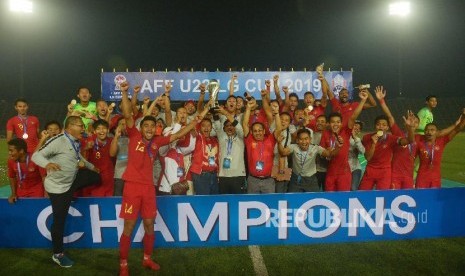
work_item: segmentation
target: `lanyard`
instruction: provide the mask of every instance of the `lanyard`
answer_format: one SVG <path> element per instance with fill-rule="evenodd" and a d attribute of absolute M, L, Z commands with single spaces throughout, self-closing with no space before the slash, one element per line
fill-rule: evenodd
<path fill-rule="evenodd" d="M 426 157 L 429 157 L 430 161 L 430 166 L 434 165 L 433 164 L 434 155 L 434 151 L 435 143 L 432 144 L 431 148 L 428 148 L 427 142 L 426 141 L 424 142 L 425 148 L 426 149 L 428 156 Z"/>
<path fill-rule="evenodd" d="M 305 153 L 301 152 L 300 155 L 300 162 L 301 168 L 303 171 L 303 167 L 309 153 L 310 149 L 310 146 L 309 148 L 306 152 L 305 150 Z"/>
<path fill-rule="evenodd" d="M 229 136 L 228 138 L 227 149 L 227 156 L 231 155 L 233 142 L 233 138 Z M 235 135 L 234 138 L 236 137 Z"/>
<path fill-rule="evenodd" d="M 27 134 L 27 119 L 28 121 L 27 115 L 24 121 L 19 115 L 17 117 L 20 119 L 23 126 L 23 133 L 26 134 Z"/>
<path fill-rule="evenodd" d="M 213 145 L 211 143 L 207 144 L 206 137 L 204 137 L 204 136 L 200 134 L 200 138 L 202 145 L 202 152 L 206 153 L 207 155 L 208 156 L 209 156 L 208 153 L 210 153 L 212 151 Z M 205 144 L 208 148 L 208 152 L 205 152 Z M 205 142 L 204 141 L 205 138 Z"/>
<path fill-rule="evenodd" d="M 94 145 L 94 149 L 97 151 L 99 151 L 99 146 L 98 141 L 99 141 L 96 137 Z M 102 148 L 105 147 L 106 143 L 107 145 L 107 140 L 105 140 L 103 144 L 102 142 Z"/>
<path fill-rule="evenodd" d="M 72 146 L 74 150 L 76 155 L 76 159 L 77 159 L 79 163 L 80 159 L 80 145 L 79 141 L 77 142 L 69 136 L 67 132 L 64 132 L 65 135 L 71 143 Z"/>
<path fill-rule="evenodd" d="M 17 168 L 19 176 L 20 184 L 26 177 L 26 172 L 22 173 L 20 166 L 20 162 L 19 161 L 15 162 L 17 163 Z M 26 171 L 27 171 L 29 163 L 29 155 L 27 155 L 26 158 Z"/>
<path fill-rule="evenodd" d="M 259 161 L 263 161 L 263 155 L 264 145 L 264 141 L 261 141 L 259 142 L 261 145 L 259 153 Z"/>

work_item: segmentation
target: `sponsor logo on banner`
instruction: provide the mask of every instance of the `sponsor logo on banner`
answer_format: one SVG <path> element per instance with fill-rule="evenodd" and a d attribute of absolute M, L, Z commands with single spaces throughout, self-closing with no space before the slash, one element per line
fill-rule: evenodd
<path fill-rule="evenodd" d="M 118 91 L 122 90 L 121 89 L 120 85 L 127 80 L 125 76 L 121 74 L 117 74 L 119 75 L 116 75 L 114 79 L 115 87 L 114 89 Z"/>

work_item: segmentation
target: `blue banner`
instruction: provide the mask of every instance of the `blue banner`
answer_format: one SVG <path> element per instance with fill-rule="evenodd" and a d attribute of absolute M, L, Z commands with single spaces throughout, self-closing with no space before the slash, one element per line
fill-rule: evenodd
<path fill-rule="evenodd" d="M 145 97 L 149 96 L 152 100 L 164 93 L 164 89 L 165 83 L 171 81 L 173 88 L 170 95 L 172 100 L 178 101 L 195 100 L 199 99 L 199 85 L 202 83 L 208 83 L 210 79 L 215 79 L 219 80 L 221 87 L 219 95 L 220 100 L 226 99 L 229 94 L 229 85 L 233 74 L 237 74 L 238 78 L 234 86 L 234 94 L 242 96 L 246 91 L 251 93 L 255 98 L 260 99 L 260 90 L 265 89 L 265 80 L 271 80 L 273 90 L 273 75 L 279 75 L 279 85 L 282 93 L 282 86 L 288 86 L 290 93 L 297 93 L 300 99 L 303 99 L 303 94 L 308 91 L 313 92 L 316 98 L 320 99 L 322 95 L 321 86 L 321 82 L 317 77 L 317 73 L 312 71 L 300 72 L 105 72 L 101 74 L 101 82 L 102 98 L 107 101 L 119 101 L 121 98 L 121 91 L 119 85 L 125 81 L 129 81 L 131 88 L 139 84 L 142 88 L 138 97 L 140 101 Z M 336 71 L 334 72 L 324 72 L 325 77 L 334 93 L 337 98 L 341 88 L 348 88 L 351 97 L 353 88 L 351 71 Z M 274 93 L 272 92 L 272 98 L 274 98 Z"/>
<path fill-rule="evenodd" d="M 185 247 L 301 244 L 368 241 L 465 236 L 465 189 L 460 188 L 444 189 L 380 191 L 290 194 L 202 196 L 173 196 L 157 197 L 159 210 L 155 223 L 156 247 Z M 65 234 L 65 241 L 68 247 L 81 248 L 117 248 L 119 238 L 123 229 L 123 221 L 118 218 L 120 208 L 121 198 L 79 198 L 70 208 Z M 22 199 L 12 206 L 6 199 L 0 199 L 0 220 L 3 224 L 0 228 L 0 247 L 19 248 L 42 248 L 51 246 L 50 236 L 51 208 L 48 199 Z M 138 221 L 133 236 L 133 242 L 140 243 L 143 236 L 143 225 Z"/>

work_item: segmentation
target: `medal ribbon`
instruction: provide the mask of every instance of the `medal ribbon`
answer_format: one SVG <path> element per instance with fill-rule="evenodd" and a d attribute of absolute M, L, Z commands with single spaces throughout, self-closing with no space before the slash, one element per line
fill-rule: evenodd
<path fill-rule="evenodd" d="M 24 121 L 19 115 L 17 117 L 20 119 L 23 126 L 23 135 L 26 134 L 27 134 L 27 120 L 28 122 L 27 115 Z"/>
<path fill-rule="evenodd" d="M 21 184 L 24 179 L 25 181 L 26 176 L 26 172 L 22 173 L 20 166 L 20 162 L 19 161 L 15 162 L 17 163 L 17 168 L 19 176 L 20 184 Z M 26 171 L 27 171 L 29 163 L 29 155 L 27 155 L 26 158 Z"/>
<path fill-rule="evenodd" d="M 424 143 L 429 159 L 430 159 L 430 166 L 434 165 L 433 164 L 434 156 L 434 151 L 435 143 L 432 144 L 431 148 L 428 148 L 427 142 Z"/>
<path fill-rule="evenodd" d="M 97 151 L 99 151 L 99 146 L 98 141 L 99 141 L 97 137 L 95 140 L 94 147 L 94 149 Z M 105 140 L 103 144 L 102 142 L 102 148 L 105 147 L 106 143 L 107 145 L 107 140 Z"/>

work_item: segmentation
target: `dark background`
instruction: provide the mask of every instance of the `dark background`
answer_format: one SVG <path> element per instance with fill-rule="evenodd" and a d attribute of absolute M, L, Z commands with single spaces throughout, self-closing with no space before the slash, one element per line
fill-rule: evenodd
<path fill-rule="evenodd" d="M 411 1 L 412 13 L 405 19 L 388 16 L 388 1 L 357 0 L 339 1 L 306 1 L 302 0 L 276 1 L 108 1 L 34 0 L 34 13 L 30 15 L 13 14 L 9 10 L 7 1 L 2 1 L 0 17 L 0 100 L 10 102 L 20 95 L 20 57 L 23 52 L 24 78 L 24 95 L 30 102 L 66 102 L 75 96 L 75 90 L 80 86 L 89 86 L 96 100 L 100 93 L 100 73 L 102 68 L 106 71 L 125 71 L 152 70 L 203 69 L 228 71 L 229 67 L 261 70 L 282 68 L 295 70 L 312 69 L 322 61 L 333 70 L 354 70 L 354 84 L 369 83 L 373 85 L 384 84 L 390 97 L 399 97 L 399 52 L 402 60 L 402 95 L 407 98 L 423 98 L 428 94 L 436 94 L 440 97 L 462 96 L 465 85 L 465 21 L 464 17 L 465 1 L 437 1 L 433 0 Z"/>

